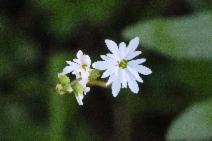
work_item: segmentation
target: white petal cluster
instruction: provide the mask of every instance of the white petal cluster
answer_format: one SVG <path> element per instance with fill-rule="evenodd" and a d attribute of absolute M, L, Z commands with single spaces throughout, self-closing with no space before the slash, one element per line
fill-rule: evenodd
<path fill-rule="evenodd" d="M 90 67 L 91 63 L 91 60 L 89 56 L 88 55 L 84 55 L 82 51 L 80 49 L 77 53 L 77 59 L 73 59 L 73 63 L 72 61 L 66 61 L 69 66 L 67 66 L 63 69 L 62 73 L 65 74 L 67 74 L 71 72 L 76 75 L 76 78 L 82 77 L 82 79 L 88 79 L 89 75 L 89 71 L 91 71 Z"/>
<path fill-rule="evenodd" d="M 84 94 L 85 94 L 90 91 L 90 88 L 88 87 L 86 87 L 86 85 L 88 81 L 89 76 L 89 72 L 93 69 L 90 68 L 91 62 L 91 60 L 89 56 L 88 55 L 84 55 L 82 51 L 80 49 L 77 53 L 77 59 L 73 59 L 73 63 L 72 61 L 66 61 L 69 66 L 67 66 L 63 69 L 62 74 L 67 74 L 72 72 L 72 74 L 76 75 L 76 78 L 80 78 L 81 76 L 82 80 L 78 81 L 80 82 L 78 83 L 82 85 L 84 90 Z M 78 94 L 76 97 L 77 101 L 78 101 L 79 105 L 83 105 L 82 100 L 84 96 L 82 94 Z"/>
<path fill-rule="evenodd" d="M 99 70 L 105 70 L 105 71 L 102 76 L 102 78 L 105 78 L 109 76 L 109 78 L 107 82 L 107 86 L 108 85 L 112 83 L 112 93 L 115 98 L 117 96 L 119 92 L 121 87 L 123 88 L 127 88 L 127 84 L 133 93 L 138 93 L 139 89 L 138 85 L 136 81 L 143 83 L 143 81 L 139 74 L 148 75 L 152 73 L 152 71 L 148 68 L 140 64 L 146 61 L 147 60 L 143 58 L 141 59 L 132 60 L 132 59 L 142 53 L 140 52 L 142 51 L 134 51 L 137 49 L 139 42 L 139 38 L 137 37 L 133 39 L 132 39 L 127 47 L 125 43 L 123 42 L 119 44 L 119 48 L 118 46 L 114 41 L 106 39 L 105 42 L 108 48 L 111 52 L 113 54 L 101 55 L 101 58 L 105 61 L 98 61 L 94 63 L 93 63 L 92 67 Z"/>

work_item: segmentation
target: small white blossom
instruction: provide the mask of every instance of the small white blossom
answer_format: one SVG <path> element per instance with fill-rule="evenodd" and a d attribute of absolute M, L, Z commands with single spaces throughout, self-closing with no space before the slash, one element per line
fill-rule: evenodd
<path fill-rule="evenodd" d="M 82 94 L 78 94 L 77 96 L 76 94 L 76 99 L 79 105 L 83 105 L 82 98 L 83 100 L 84 95 Z"/>
<path fill-rule="evenodd" d="M 86 93 L 90 91 L 90 87 L 86 87 L 86 85 L 88 81 L 89 80 L 84 79 L 82 81 L 81 79 L 78 83 L 82 85 L 83 89 L 83 92 L 86 96 Z"/>
<path fill-rule="evenodd" d="M 132 59 L 142 53 L 140 52 L 142 51 L 134 51 L 137 49 L 139 42 L 139 38 L 137 37 L 133 39 L 132 39 L 129 44 L 127 48 L 126 46 L 127 45 L 123 42 L 119 44 L 119 49 L 115 42 L 111 40 L 105 40 L 105 42 L 108 48 L 112 53 L 113 54 L 101 55 L 101 58 L 105 61 L 98 61 L 92 64 L 93 68 L 101 70 L 107 70 L 103 73 L 102 78 L 109 77 L 108 81 L 107 81 L 106 85 L 108 85 L 112 83 L 112 93 L 115 98 L 117 96 L 119 92 L 121 87 L 123 88 L 127 88 L 127 83 L 132 92 L 137 93 L 138 93 L 139 89 L 138 85 L 136 81 L 143 83 L 143 81 L 139 74 L 148 75 L 152 73 L 152 71 L 148 68 L 140 64 L 146 61 L 146 59 L 142 58 L 143 59 L 130 60 Z"/>
<path fill-rule="evenodd" d="M 65 74 L 67 74 L 71 72 L 76 75 L 76 78 L 78 78 L 82 77 L 82 79 L 88 79 L 89 75 L 89 71 L 93 70 L 91 68 L 90 70 L 91 61 L 90 57 L 88 55 L 84 55 L 82 51 L 80 49 L 77 54 L 77 59 L 73 59 L 73 63 L 72 61 L 66 61 L 69 65 L 70 66 L 66 66 L 63 70 L 62 73 Z"/>
<path fill-rule="evenodd" d="M 75 95 L 76 98 L 79 105 L 83 105 L 82 99 L 85 97 L 83 96 L 87 94 L 86 93 L 90 91 L 90 87 L 86 87 L 86 85 L 88 81 L 89 80 L 81 80 L 78 82 L 81 86 L 82 84 L 83 90 L 84 95 L 79 93 L 77 94 L 79 95 Z"/>
<path fill-rule="evenodd" d="M 76 79 L 81 77 L 83 79 L 78 82 L 82 87 L 83 89 L 83 93 L 81 93 L 75 94 L 77 101 L 79 105 L 83 105 L 82 99 L 83 99 L 85 94 L 90 91 L 90 87 L 86 87 L 86 85 L 88 81 L 89 77 L 89 73 L 92 69 L 90 68 L 91 62 L 91 60 L 89 56 L 84 54 L 83 53 L 80 49 L 77 53 L 77 59 L 73 59 L 73 63 L 72 61 L 65 61 L 70 65 L 68 66 L 67 66 L 63 69 L 62 73 L 58 74 L 58 78 L 60 75 L 64 75 L 72 72 L 72 74 L 76 75 Z M 70 90 L 69 88 L 69 92 L 71 92 L 73 91 L 72 87 Z M 84 92 L 84 96 L 83 94 Z"/>

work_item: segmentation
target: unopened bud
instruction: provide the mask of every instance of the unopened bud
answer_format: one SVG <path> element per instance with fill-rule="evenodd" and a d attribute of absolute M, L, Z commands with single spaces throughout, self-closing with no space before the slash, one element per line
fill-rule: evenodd
<path fill-rule="evenodd" d="M 100 71 L 95 69 L 94 68 L 91 72 L 90 70 L 90 74 L 89 79 L 92 80 L 96 80 L 100 75 Z"/>
<path fill-rule="evenodd" d="M 56 92 L 61 95 L 65 94 L 67 92 L 63 91 L 63 88 L 61 84 L 57 84 L 56 87 Z"/>
<path fill-rule="evenodd" d="M 73 90 L 71 86 L 69 85 L 71 84 L 66 84 L 63 88 L 62 90 L 67 93 L 71 93 Z"/>
<path fill-rule="evenodd" d="M 75 94 L 75 95 L 82 94 L 83 94 L 83 92 L 84 90 L 82 85 L 78 83 L 77 83 L 73 85 L 72 88 Z"/>
<path fill-rule="evenodd" d="M 63 85 L 64 84 L 66 84 L 70 82 L 69 76 L 68 78 L 65 74 L 61 73 L 59 73 L 58 75 L 59 83 Z"/>

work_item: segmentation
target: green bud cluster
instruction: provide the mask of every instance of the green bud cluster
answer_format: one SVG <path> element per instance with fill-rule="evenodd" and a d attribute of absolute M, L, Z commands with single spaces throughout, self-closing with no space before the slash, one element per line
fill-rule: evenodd
<path fill-rule="evenodd" d="M 68 76 L 67 78 L 67 76 L 63 74 L 59 74 L 58 77 L 59 84 L 56 85 L 56 92 L 61 95 L 68 93 L 71 93 L 73 91 L 71 85 L 70 84 L 70 80 Z"/>
<path fill-rule="evenodd" d="M 63 91 L 63 86 L 61 84 L 57 84 L 56 87 L 56 92 L 61 95 L 65 94 L 67 92 Z"/>
<path fill-rule="evenodd" d="M 77 96 L 79 94 L 83 94 L 83 92 L 84 90 L 82 85 L 77 82 L 82 79 L 76 80 L 75 80 L 72 82 L 71 83 L 69 77 L 63 74 L 59 74 L 58 77 L 59 84 L 56 85 L 56 92 L 61 95 L 68 93 L 74 92 L 75 96 Z"/>

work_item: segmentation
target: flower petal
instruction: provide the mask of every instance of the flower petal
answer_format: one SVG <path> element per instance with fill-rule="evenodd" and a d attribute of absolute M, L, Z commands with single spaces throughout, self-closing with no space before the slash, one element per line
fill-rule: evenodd
<path fill-rule="evenodd" d="M 117 53 L 118 49 L 118 46 L 117 45 L 114 41 L 107 39 L 106 38 L 105 42 L 108 48 L 113 54 Z"/>
<path fill-rule="evenodd" d="M 110 57 L 109 57 L 105 55 L 101 55 L 101 58 L 107 62 L 111 65 L 117 65 L 117 61 L 116 61 Z"/>
<path fill-rule="evenodd" d="M 115 57 L 115 58 L 119 60 L 118 51 L 118 47 L 116 43 L 114 41 L 106 39 L 105 42 L 108 48 L 113 54 Z"/>
<path fill-rule="evenodd" d="M 127 81 L 130 89 L 131 89 L 132 92 L 137 93 L 138 93 L 139 89 L 137 82 L 136 83 L 135 78 L 132 74 L 128 73 L 127 72 L 126 78 L 127 76 Z"/>
<path fill-rule="evenodd" d="M 81 65 L 81 61 L 78 59 L 73 59 L 74 62 L 78 64 Z M 72 63 L 73 63 L 73 62 L 69 62 Z"/>
<path fill-rule="evenodd" d="M 72 66 L 67 66 L 63 69 L 62 73 L 65 74 L 67 74 L 78 68 L 78 66 L 76 65 Z"/>
<path fill-rule="evenodd" d="M 83 100 L 83 95 L 82 94 L 78 94 L 76 97 L 77 101 L 79 105 L 83 105 L 82 98 Z"/>
<path fill-rule="evenodd" d="M 107 86 L 114 82 L 115 78 L 115 74 L 111 74 L 106 84 L 106 86 Z"/>
<path fill-rule="evenodd" d="M 134 51 L 136 52 L 131 52 L 126 55 L 125 60 L 130 60 L 134 58 L 142 53 L 141 51 Z"/>
<path fill-rule="evenodd" d="M 73 62 L 69 61 L 66 61 L 68 65 L 69 64 L 71 66 L 78 65 L 76 66 L 80 67 L 78 63 Z"/>
<path fill-rule="evenodd" d="M 80 59 L 81 59 L 81 56 L 83 56 L 83 53 L 80 49 L 77 53 L 77 58 Z"/>
<path fill-rule="evenodd" d="M 138 46 L 139 42 L 139 38 L 137 37 L 135 37 L 135 38 L 131 40 L 127 48 L 128 55 L 130 52 L 134 52 L 135 50 Z"/>
<path fill-rule="evenodd" d="M 118 94 L 120 90 L 121 86 L 121 82 L 119 78 L 115 78 L 117 79 L 112 83 L 112 88 L 111 86 L 112 90 L 112 93 L 115 98 Z"/>
<path fill-rule="evenodd" d="M 122 84 L 122 88 L 127 88 L 127 84 L 126 71 L 125 69 L 119 69 L 119 76 L 120 74 L 119 78 L 121 79 Z"/>
<path fill-rule="evenodd" d="M 148 75 L 152 73 L 151 69 L 148 68 L 142 65 L 139 65 L 135 66 L 136 70 L 140 73 L 144 75 Z"/>
<path fill-rule="evenodd" d="M 82 85 L 85 96 L 86 94 L 86 93 L 90 91 L 90 87 L 86 87 L 86 85 L 88 81 L 88 79 L 83 79 L 78 82 L 78 83 Z"/>
<path fill-rule="evenodd" d="M 91 64 L 91 60 L 89 56 L 88 55 L 84 55 L 83 59 L 81 60 L 81 64 L 86 64 L 89 68 Z"/>
<path fill-rule="evenodd" d="M 107 56 L 115 60 L 116 61 L 120 61 L 120 59 L 117 55 L 113 54 L 106 54 Z"/>
<path fill-rule="evenodd" d="M 96 61 L 98 62 L 94 62 L 92 65 L 93 68 L 100 70 L 106 70 L 108 67 L 107 63 L 108 64 L 106 61 Z"/>
<path fill-rule="evenodd" d="M 132 68 L 134 67 L 127 66 L 127 70 L 135 77 L 137 81 L 143 83 L 143 82 L 142 78 L 141 78 L 136 70 L 137 69 Z M 128 72 L 128 74 L 129 74 L 129 73 Z"/>
<path fill-rule="evenodd" d="M 89 72 L 83 69 L 82 69 L 78 72 L 81 72 L 81 75 L 82 79 L 88 79 L 89 75 Z"/>
<path fill-rule="evenodd" d="M 119 44 L 119 53 L 118 51 L 120 59 L 121 60 L 125 59 L 126 53 L 126 44 L 123 42 Z"/>
<path fill-rule="evenodd" d="M 114 67 L 115 72 L 115 76 L 119 75 L 118 74 L 119 67 L 117 66 Z"/>
<path fill-rule="evenodd" d="M 128 65 L 133 66 L 137 66 L 137 65 L 142 63 L 146 61 L 146 59 L 142 58 L 143 59 L 138 59 L 129 61 L 128 64 Z"/>
<path fill-rule="evenodd" d="M 115 67 L 111 67 L 109 65 L 106 71 L 105 71 L 101 77 L 102 78 L 106 78 L 107 77 L 116 71 L 114 68 Z"/>

